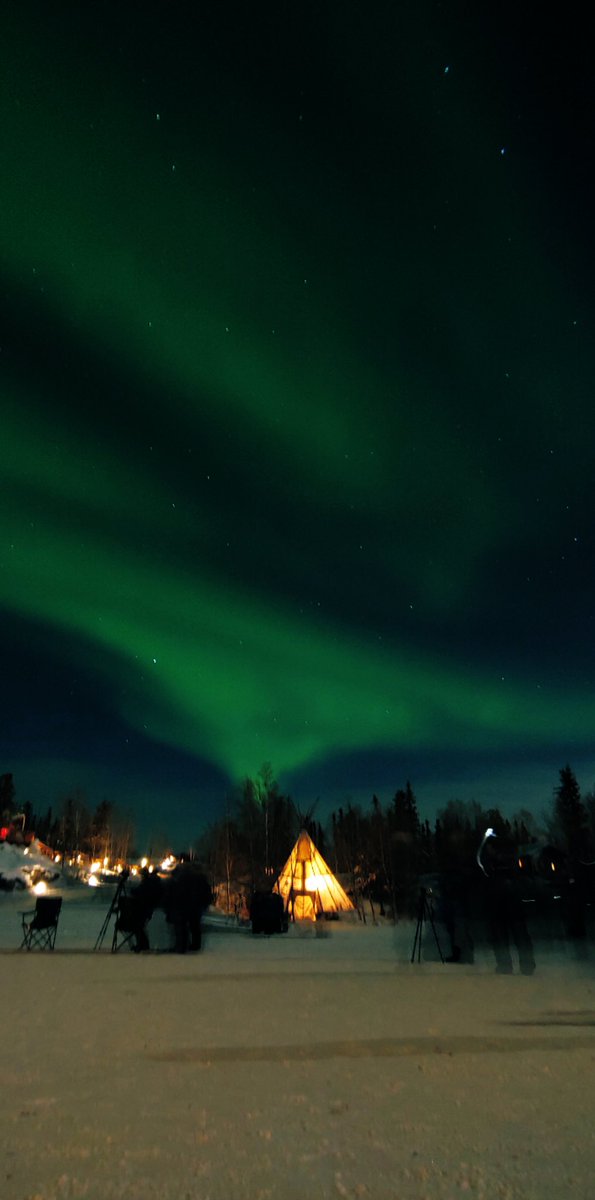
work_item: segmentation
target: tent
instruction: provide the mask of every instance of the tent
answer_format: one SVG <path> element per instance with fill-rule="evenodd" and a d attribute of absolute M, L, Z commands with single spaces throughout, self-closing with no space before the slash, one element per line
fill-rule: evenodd
<path fill-rule="evenodd" d="M 296 919 L 315 919 L 318 914 L 335 914 L 341 911 L 352 911 L 355 907 L 322 857 L 308 833 L 302 830 L 290 855 L 281 872 L 273 889 L 282 896 L 287 912 Z"/>

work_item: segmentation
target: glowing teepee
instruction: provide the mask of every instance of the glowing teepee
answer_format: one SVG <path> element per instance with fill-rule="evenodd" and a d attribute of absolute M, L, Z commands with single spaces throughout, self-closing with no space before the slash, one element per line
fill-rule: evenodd
<path fill-rule="evenodd" d="M 353 910 L 354 906 L 344 890 L 324 860 L 307 832 L 302 830 L 291 853 L 280 874 L 274 888 L 283 898 L 286 911 L 297 920 L 302 919 L 315 919 L 318 913 L 334 913 Z"/>

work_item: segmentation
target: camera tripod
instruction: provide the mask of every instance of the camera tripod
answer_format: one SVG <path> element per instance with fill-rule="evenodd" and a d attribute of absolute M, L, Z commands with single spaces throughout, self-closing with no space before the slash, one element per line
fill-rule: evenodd
<path fill-rule="evenodd" d="M 94 949 L 96 951 L 100 949 L 102 945 L 109 926 L 110 919 L 118 910 L 120 899 L 123 895 L 126 895 L 126 885 L 129 875 L 129 870 L 123 870 L 119 877 L 115 892 L 95 944 Z"/>
<path fill-rule="evenodd" d="M 431 889 L 427 889 L 422 887 L 419 894 L 417 923 L 410 962 L 413 963 L 417 952 L 417 961 L 421 962 L 421 951 L 424 922 L 428 922 L 432 931 L 441 962 L 444 963 L 444 959 L 440 945 L 434 921 L 433 907 L 431 899 Z"/>

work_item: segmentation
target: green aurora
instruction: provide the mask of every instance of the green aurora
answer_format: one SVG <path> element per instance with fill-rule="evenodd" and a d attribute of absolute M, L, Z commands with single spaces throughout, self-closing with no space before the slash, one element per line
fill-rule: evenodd
<path fill-rule="evenodd" d="M 456 26 L 427 4 L 437 33 L 423 38 L 424 14 L 396 17 L 383 4 L 377 29 L 362 30 L 355 5 L 331 5 L 324 16 L 305 5 L 303 29 L 278 12 L 279 62 L 269 60 L 245 14 L 240 29 L 261 57 L 251 69 L 212 5 L 205 25 L 150 4 L 139 26 L 107 4 L 102 28 L 90 11 L 50 25 L 39 6 L 9 5 L 3 20 L 2 159 L 3 380 L 0 593 L 7 646 L 13 619 L 69 641 L 73 655 L 56 684 L 57 704 L 77 661 L 96 679 L 121 730 L 208 762 L 232 781 L 270 761 L 282 776 L 316 792 L 316 765 L 351 754 L 440 755 L 589 755 L 595 716 L 590 646 L 592 565 L 592 350 L 580 269 L 580 231 L 569 231 L 546 184 L 540 150 L 512 124 L 515 95 L 498 102 L 499 62 L 483 80 L 490 31 L 470 30 L 449 70 Z M 21 755 L 3 738 L 4 770 Z M 390 63 L 405 40 L 396 75 Z M 369 793 L 389 783 L 370 777 Z"/>

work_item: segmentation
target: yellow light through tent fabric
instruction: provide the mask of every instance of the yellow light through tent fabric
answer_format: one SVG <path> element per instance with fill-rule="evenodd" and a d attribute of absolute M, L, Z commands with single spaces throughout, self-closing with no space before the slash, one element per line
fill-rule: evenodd
<path fill-rule="evenodd" d="M 302 919 L 320 912 L 325 913 L 334 913 L 342 911 L 352 911 L 354 906 L 339 882 L 334 875 L 306 831 L 302 830 L 291 853 L 280 874 L 274 889 L 282 896 L 286 908 L 295 919 Z"/>
<path fill-rule="evenodd" d="M 295 920 L 315 920 L 315 905 L 311 895 L 298 894 L 294 896 L 293 907 L 293 913 Z"/>

